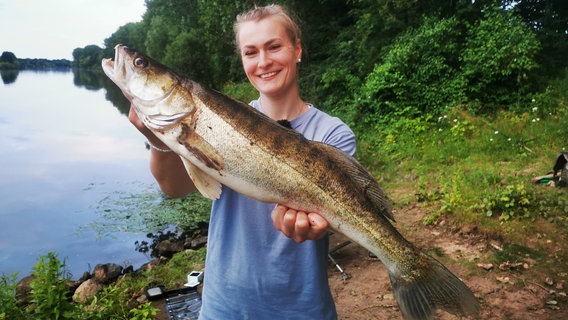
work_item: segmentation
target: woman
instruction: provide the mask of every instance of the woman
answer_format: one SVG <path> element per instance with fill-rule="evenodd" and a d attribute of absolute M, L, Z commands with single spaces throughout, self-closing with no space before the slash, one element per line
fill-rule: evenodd
<path fill-rule="evenodd" d="M 328 222 L 316 213 L 305 213 L 279 205 L 257 202 L 223 186 L 222 196 L 213 203 L 210 223 L 206 262 L 201 319 L 336 319 L 337 315 L 327 279 Z M 235 25 L 236 46 L 241 57 L 244 70 L 250 82 L 259 91 L 260 99 L 252 101 L 250 105 L 275 120 L 288 120 L 292 128 L 309 139 L 331 144 L 351 155 L 355 154 L 355 138 L 353 133 L 343 122 L 324 113 L 302 100 L 299 94 L 297 78 L 297 64 L 301 62 L 302 50 L 299 27 L 279 5 L 256 8 L 238 16 Z M 151 171 L 162 189 L 169 197 L 182 197 L 195 189 L 180 159 L 149 131 L 143 125 L 131 108 L 130 119 L 147 138 L 151 146 Z"/>

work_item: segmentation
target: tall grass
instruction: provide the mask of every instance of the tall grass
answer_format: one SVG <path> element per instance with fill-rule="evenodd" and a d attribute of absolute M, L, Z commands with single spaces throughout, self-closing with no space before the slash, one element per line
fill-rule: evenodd
<path fill-rule="evenodd" d="M 422 201 L 429 212 L 424 224 L 435 223 L 441 219 L 476 224 L 485 232 L 503 234 L 510 230 L 512 220 L 527 224 L 538 219 L 544 219 L 558 224 L 568 230 L 568 209 L 565 190 L 532 184 L 531 178 L 549 173 L 560 150 L 568 149 L 568 76 L 544 92 L 530 97 L 516 105 L 513 111 L 500 111 L 487 115 L 479 115 L 466 105 L 461 105 L 447 108 L 445 112 L 437 117 L 422 115 L 409 118 L 388 119 L 387 125 L 372 132 L 359 132 L 359 159 L 378 179 L 388 191 L 395 205 L 402 205 L 414 201 Z"/>

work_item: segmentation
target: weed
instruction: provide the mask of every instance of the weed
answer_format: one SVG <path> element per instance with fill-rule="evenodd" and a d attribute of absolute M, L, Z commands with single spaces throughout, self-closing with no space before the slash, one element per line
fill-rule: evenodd
<path fill-rule="evenodd" d="M 153 320 L 157 313 L 157 309 L 153 307 L 152 307 L 150 302 L 146 302 L 148 303 L 141 304 L 138 308 L 131 309 L 129 313 L 133 316 L 129 319 L 131 320 Z"/>
<path fill-rule="evenodd" d="M 26 319 L 24 311 L 20 307 L 17 302 L 16 295 L 16 287 L 17 273 L 15 273 L 10 276 L 2 275 L 0 277 L 0 320 L 9 319 L 15 320 Z"/>
<path fill-rule="evenodd" d="M 67 279 L 69 275 L 64 262 L 62 263 L 54 252 L 50 252 L 46 255 L 40 257 L 39 261 L 33 268 L 35 277 L 31 284 L 31 309 L 38 319 L 73 319 L 74 306 L 69 301 L 69 293 L 66 284 Z"/>
<path fill-rule="evenodd" d="M 533 197 L 527 190 L 524 184 L 520 183 L 521 184 L 508 185 L 503 188 L 499 188 L 486 193 L 482 200 L 482 202 L 472 207 L 481 209 L 487 217 L 491 217 L 498 214 L 501 221 L 508 221 L 516 217 L 523 218 L 536 218 L 531 213 L 530 207 L 535 203 Z"/>
<path fill-rule="evenodd" d="M 527 247 L 522 245 L 514 244 L 505 244 L 502 251 L 496 251 L 494 258 L 496 263 L 501 263 L 509 261 L 512 262 L 523 262 L 529 258 L 534 260 L 539 261 L 543 258 L 543 255 L 538 251 Z"/>

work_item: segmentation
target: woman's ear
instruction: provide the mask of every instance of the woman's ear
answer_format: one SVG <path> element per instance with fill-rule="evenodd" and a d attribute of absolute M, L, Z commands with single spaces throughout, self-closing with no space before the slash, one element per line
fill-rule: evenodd
<path fill-rule="evenodd" d="M 302 48 L 300 40 L 297 40 L 296 45 L 296 60 L 297 62 L 301 62 L 302 52 Z"/>

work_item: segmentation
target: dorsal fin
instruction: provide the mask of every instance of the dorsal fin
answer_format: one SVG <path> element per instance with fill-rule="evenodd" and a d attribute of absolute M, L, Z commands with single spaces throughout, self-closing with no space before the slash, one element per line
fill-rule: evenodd
<path fill-rule="evenodd" d="M 370 203 L 374 209 L 373 211 L 382 215 L 395 222 L 391 205 L 385 192 L 371 175 L 361 165 L 356 159 L 346 154 L 342 151 L 334 146 L 323 143 L 316 142 L 321 148 L 326 149 L 328 155 L 349 174 L 355 183 L 354 183 L 360 193 L 365 194 Z"/>

